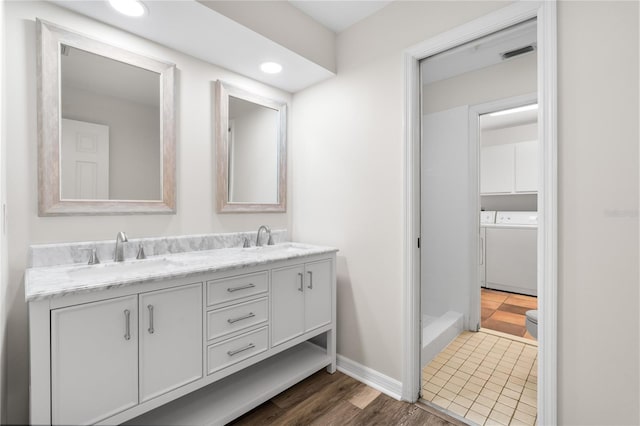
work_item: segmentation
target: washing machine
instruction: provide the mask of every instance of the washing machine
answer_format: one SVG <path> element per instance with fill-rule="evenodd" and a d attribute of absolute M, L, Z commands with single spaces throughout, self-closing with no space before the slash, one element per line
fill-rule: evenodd
<path fill-rule="evenodd" d="M 500 211 L 496 213 L 495 224 L 484 224 L 484 267 L 485 287 L 487 288 L 529 295 L 537 297 L 537 211 Z"/>
<path fill-rule="evenodd" d="M 479 252 L 480 276 L 480 283 L 481 287 L 486 287 L 486 282 L 485 277 L 486 273 L 485 266 L 485 258 L 486 248 L 485 244 L 486 238 L 486 225 L 491 225 L 495 224 L 496 216 L 497 211 L 480 211 L 480 236 L 479 240 L 480 248 Z"/>

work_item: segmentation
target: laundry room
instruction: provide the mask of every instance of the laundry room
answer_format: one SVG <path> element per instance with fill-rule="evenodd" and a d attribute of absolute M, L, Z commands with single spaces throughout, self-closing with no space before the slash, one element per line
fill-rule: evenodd
<path fill-rule="evenodd" d="M 481 115 L 479 121 L 480 133 L 480 235 L 481 327 L 531 339 L 537 337 L 537 226 L 538 166 L 537 104 L 533 102 L 514 108 L 503 109 Z"/>

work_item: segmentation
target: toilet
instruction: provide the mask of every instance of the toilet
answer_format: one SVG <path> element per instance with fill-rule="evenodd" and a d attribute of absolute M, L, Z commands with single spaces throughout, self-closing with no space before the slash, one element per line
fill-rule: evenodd
<path fill-rule="evenodd" d="M 526 318 L 526 328 L 529 333 L 530 334 L 535 338 L 537 339 L 538 313 L 538 310 L 530 310 L 525 312 Z"/>

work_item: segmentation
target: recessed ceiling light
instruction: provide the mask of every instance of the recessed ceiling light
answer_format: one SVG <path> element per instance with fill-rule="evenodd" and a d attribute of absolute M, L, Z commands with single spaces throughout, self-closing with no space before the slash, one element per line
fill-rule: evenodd
<path fill-rule="evenodd" d="M 260 65 L 260 69 L 264 72 L 270 74 L 276 74 L 282 71 L 282 65 L 279 64 L 274 62 L 265 62 Z"/>
<path fill-rule="evenodd" d="M 489 116 L 499 116 L 504 115 L 521 112 L 537 109 L 538 108 L 538 104 L 530 104 L 532 105 L 528 105 L 520 107 L 490 113 Z"/>
<path fill-rule="evenodd" d="M 110 5 L 116 10 L 121 13 L 127 16 L 135 17 L 139 17 L 146 14 L 147 10 L 143 3 L 138 0 L 109 0 Z"/>

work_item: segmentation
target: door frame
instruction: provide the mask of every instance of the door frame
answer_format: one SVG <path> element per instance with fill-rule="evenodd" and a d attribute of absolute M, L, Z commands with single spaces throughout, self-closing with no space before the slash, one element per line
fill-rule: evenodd
<path fill-rule="evenodd" d="M 435 36 L 408 49 L 404 52 L 404 122 L 405 126 L 404 161 L 404 233 L 403 326 L 403 400 L 414 401 L 418 400 L 420 388 L 420 253 L 417 242 L 420 235 L 420 112 L 419 61 L 425 58 L 508 27 L 533 18 L 537 19 L 538 75 L 538 134 L 541 141 L 539 155 L 540 192 L 538 198 L 538 296 L 544 301 L 539 310 L 538 340 L 540 345 L 538 367 L 538 424 L 557 425 L 557 199 L 557 58 L 556 1 L 542 1 L 519 1 L 455 28 Z"/>
<path fill-rule="evenodd" d="M 479 124 L 481 115 L 531 104 L 537 102 L 537 92 L 511 97 L 474 105 L 469 107 L 468 121 L 469 129 L 468 149 L 470 161 L 470 175 L 476 180 L 470 186 L 470 195 L 471 203 L 477 208 L 473 219 L 472 228 L 474 240 L 472 246 L 477 248 L 474 252 L 475 258 L 478 258 L 480 244 L 479 233 L 480 225 L 479 221 L 480 207 L 480 171 L 481 140 Z M 481 267 L 479 263 L 472 265 L 475 282 L 470 283 L 471 291 L 468 326 L 470 330 L 479 330 L 481 323 L 481 289 L 479 284 L 481 279 Z"/>

